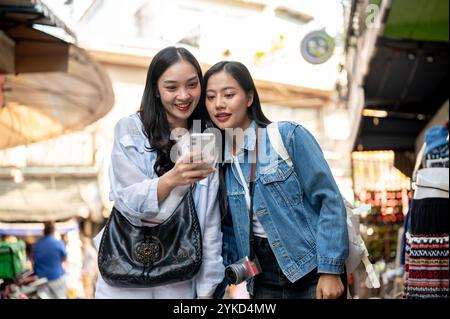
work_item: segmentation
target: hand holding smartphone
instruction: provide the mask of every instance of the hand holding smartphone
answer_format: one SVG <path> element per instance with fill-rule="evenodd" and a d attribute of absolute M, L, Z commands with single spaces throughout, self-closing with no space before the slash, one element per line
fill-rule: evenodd
<path fill-rule="evenodd" d="M 197 168 L 200 169 L 205 169 L 213 167 L 216 156 L 215 149 L 215 135 L 212 133 L 192 133 L 190 136 L 190 142 L 189 149 L 192 155 L 193 155 L 192 160 L 195 163 L 205 162 L 205 164 Z"/>

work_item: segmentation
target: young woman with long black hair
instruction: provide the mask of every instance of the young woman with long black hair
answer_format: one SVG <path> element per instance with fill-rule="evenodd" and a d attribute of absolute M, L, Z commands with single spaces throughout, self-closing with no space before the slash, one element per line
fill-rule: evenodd
<path fill-rule="evenodd" d="M 224 132 L 223 161 L 222 171 L 226 192 L 220 202 L 231 218 L 223 218 L 232 222 L 232 233 L 225 223 L 223 254 L 225 263 L 231 263 L 246 256 L 260 264 L 262 272 L 249 279 L 247 287 L 252 298 L 346 298 L 346 286 L 345 263 L 348 253 L 348 239 L 345 207 L 338 188 L 318 144 L 310 133 L 299 124 L 292 122 L 279 122 L 278 127 L 280 135 L 292 161 L 292 166 L 277 153 L 269 139 L 267 129 L 270 122 L 263 114 L 255 84 L 248 70 L 241 62 L 225 61 L 214 65 L 205 74 L 203 82 L 203 95 L 206 109 L 215 126 Z M 235 244 L 226 237 L 232 234 Z M 228 250 L 234 247 L 237 251 L 230 254 Z"/>
<path fill-rule="evenodd" d="M 111 187 L 110 198 L 114 203 L 115 208 L 127 218 L 130 223 L 137 226 L 159 224 L 169 217 L 191 185 L 197 183 L 192 193 L 202 233 L 203 257 L 201 268 L 193 279 L 151 288 L 122 288 L 110 286 L 99 275 L 95 298 L 206 298 L 211 297 L 217 285 L 223 278 L 223 267 L 221 253 L 220 215 L 217 197 L 218 187 L 218 175 L 214 168 L 200 169 L 203 164 L 186 161 L 184 155 L 178 159 L 174 158 L 174 154 L 185 154 L 188 150 L 189 133 L 192 131 L 194 120 L 198 119 L 197 106 L 200 100 L 202 73 L 198 62 L 190 52 L 183 48 L 168 47 L 156 54 L 149 67 L 143 96 L 140 109 L 137 113 L 121 119 L 116 126 L 109 174 Z M 101 232 L 96 238 L 97 248 L 102 234 Z"/>

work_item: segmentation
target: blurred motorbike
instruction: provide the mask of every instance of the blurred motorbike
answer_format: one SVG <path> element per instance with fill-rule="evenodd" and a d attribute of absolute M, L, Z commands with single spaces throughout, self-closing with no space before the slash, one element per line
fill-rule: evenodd
<path fill-rule="evenodd" d="M 0 284 L 0 299 L 49 299 L 48 295 L 42 288 L 46 286 L 49 281 L 45 278 L 39 278 L 34 272 L 30 270 L 26 270 L 18 274 L 12 279 L 1 279 Z"/>

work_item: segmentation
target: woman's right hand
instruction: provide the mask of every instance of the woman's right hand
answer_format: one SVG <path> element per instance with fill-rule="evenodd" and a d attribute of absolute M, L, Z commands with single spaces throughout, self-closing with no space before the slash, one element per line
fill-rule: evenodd
<path fill-rule="evenodd" d="M 197 155 L 193 153 L 190 153 L 178 159 L 173 168 L 165 174 L 164 173 L 163 177 L 167 175 L 167 177 L 169 184 L 174 187 L 182 185 L 189 185 L 201 180 L 207 177 L 207 176 L 215 171 L 214 167 L 208 168 L 201 168 L 212 164 L 212 160 L 208 161 L 194 162 L 194 159 Z"/>
<path fill-rule="evenodd" d="M 201 180 L 205 178 L 209 175 L 215 171 L 215 168 L 201 168 L 207 165 L 211 165 L 212 161 L 193 162 L 194 157 L 195 159 L 195 154 L 191 153 L 178 159 L 173 168 L 160 177 L 158 188 L 158 200 L 161 201 L 167 197 L 171 190 L 177 186 L 185 185 L 189 185 Z"/>

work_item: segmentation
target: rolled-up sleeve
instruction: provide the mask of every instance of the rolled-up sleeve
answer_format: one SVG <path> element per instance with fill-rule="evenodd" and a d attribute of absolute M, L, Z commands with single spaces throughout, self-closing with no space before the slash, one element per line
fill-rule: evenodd
<path fill-rule="evenodd" d="M 222 238 L 220 214 L 218 195 L 218 189 L 219 183 L 218 170 L 209 177 L 209 181 L 207 189 L 207 200 L 206 211 L 203 234 L 203 258 L 202 265 L 196 278 L 196 286 L 197 296 L 212 296 L 218 284 L 221 283 L 224 277 L 224 267 L 222 259 Z"/>
<path fill-rule="evenodd" d="M 129 117 L 123 119 L 118 122 L 115 128 L 114 141 L 111 157 L 111 162 L 109 170 L 110 186 L 110 200 L 114 201 L 115 206 L 118 210 L 132 221 L 135 221 L 140 224 L 140 219 L 151 219 L 156 217 L 159 211 L 158 207 L 157 188 L 159 179 L 156 175 L 146 171 L 146 157 L 156 156 L 145 148 L 145 139 L 143 135 L 138 135 L 135 122 Z"/>

